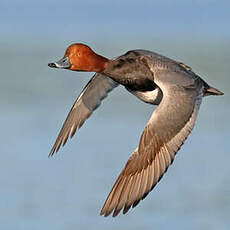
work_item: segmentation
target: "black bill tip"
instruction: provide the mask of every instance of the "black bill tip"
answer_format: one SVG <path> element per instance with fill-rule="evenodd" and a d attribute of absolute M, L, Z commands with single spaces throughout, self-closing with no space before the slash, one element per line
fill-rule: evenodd
<path fill-rule="evenodd" d="M 57 68 L 56 64 L 54 63 L 49 63 L 48 66 L 52 68 Z"/>

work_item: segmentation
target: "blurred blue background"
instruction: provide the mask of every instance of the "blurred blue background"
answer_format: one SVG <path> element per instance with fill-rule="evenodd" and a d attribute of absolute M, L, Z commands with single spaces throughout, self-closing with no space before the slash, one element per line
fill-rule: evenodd
<path fill-rule="evenodd" d="M 230 33 L 229 27 L 230 19 L 230 2 L 213 0 L 193 1 L 171 0 L 159 1 L 131 1 L 83 0 L 62 1 L 42 0 L 38 1 L 20 0 L 10 1 L 0 0 L 0 63 L 1 68 L 0 81 L 1 128 L 0 193 L 0 229 L 9 230 L 27 230 L 48 229 L 52 230 L 93 229 L 134 229 L 229 229 L 230 221 L 230 166 L 229 136 L 230 99 L 229 95 Z M 103 218 L 98 214 L 115 180 L 138 143 L 142 131 L 155 107 L 140 102 L 121 87 L 115 89 L 92 116 L 60 152 L 50 160 L 47 156 L 66 116 L 74 101 L 93 74 L 50 69 L 46 64 L 62 57 L 67 46 L 74 42 L 82 42 L 88 44 L 97 52 L 109 58 L 120 55 L 130 49 L 141 48 L 155 51 L 185 63 L 190 66 L 211 85 L 223 91 L 225 95 L 221 97 L 208 97 L 203 100 L 195 129 L 176 157 L 174 163 L 161 181 L 145 200 L 127 214 L 114 218 Z"/>

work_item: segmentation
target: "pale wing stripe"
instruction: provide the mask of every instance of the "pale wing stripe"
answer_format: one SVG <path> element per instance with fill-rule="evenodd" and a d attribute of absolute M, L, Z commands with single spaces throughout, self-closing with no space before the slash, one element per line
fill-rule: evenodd
<path fill-rule="evenodd" d="M 140 191 L 138 198 L 140 200 L 143 196 L 145 194 L 148 183 L 149 175 L 149 164 L 146 169 L 145 167 L 143 174 L 143 178 Z"/>
<path fill-rule="evenodd" d="M 146 191 L 150 191 L 151 188 L 153 183 L 152 178 L 154 178 L 154 172 L 153 168 L 149 163 L 147 170 L 148 168 L 148 183 L 147 183 L 144 195 L 145 198 Z"/>

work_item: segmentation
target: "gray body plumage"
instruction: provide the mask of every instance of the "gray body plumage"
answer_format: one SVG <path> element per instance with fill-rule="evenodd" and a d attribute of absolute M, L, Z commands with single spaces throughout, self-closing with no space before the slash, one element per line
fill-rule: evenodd
<path fill-rule="evenodd" d="M 101 211 L 101 215 L 107 216 L 112 212 L 115 217 L 123 208 L 123 213 L 127 212 L 131 206 L 135 207 L 154 187 L 161 178 L 173 161 L 176 154 L 194 127 L 198 112 L 203 96 L 210 95 L 222 95 L 222 93 L 216 89 L 211 87 L 188 67 L 182 63 L 173 60 L 153 52 L 142 50 L 134 50 L 109 61 L 103 73 L 94 75 L 82 92 L 74 104 L 66 120 L 50 153 L 51 156 L 60 148 L 61 144 L 65 144 L 69 136 L 73 136 L 76 131 L 99 105 L 111 90 L 120 84 L 122 85 L 130 92 L 141 100 L 147 103 L 158 105 L 152 115 L 143 132 L 138 146 L 132 154 L 113 187 Z"/>

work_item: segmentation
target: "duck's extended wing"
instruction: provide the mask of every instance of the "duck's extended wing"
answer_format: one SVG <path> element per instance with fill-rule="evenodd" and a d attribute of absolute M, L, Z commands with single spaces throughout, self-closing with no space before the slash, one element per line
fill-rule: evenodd
<path fill-rule="evenodd" d="M 100 104 L 102 100 L 106 97 L 109 92 L 119 84 L 104 75 L 96 73 L 91 79 L 83 90 L 80 95 L 75 102 L 68 115 L 63 125 L 54 145 L 51 150 L 49 156 L 51 156 L 58 151 L 61 145 L 64 146 L 69 136 L 72 138 L 76 131 L 76 129 L 79 129 L 85 121 Z"/>
<path fill-rule="evenodd" d="M 125 167 L 115 183 L 101 211 L 100 215 L 108 216 L 113 210 L 113 216 L 116 216 L 121 210 L 123 207 L 123 215 L 129 210 L 131 206 L 134 207 L 138 204 L 140 200 L 145 198 L 147 194 L 151 191 L 167 170 L 169 166 L 173 162 L 175 155 L 182 145 L 192 130 L 194 126 L 202 97 L 202 87 L 192 79 L 186 79 L 189 81 L 183 81 L 181 86 L 172 83 L 164 85 L 158 84 L 163 92 L 163 98 L 160 104 L 153 113 L 146 127 L 142 134 L 139 145 L 127 162 Z M 198 84 L 195 88 L 193 84 Z M 170 76 L 165 76 L 165 79 Z"/>

